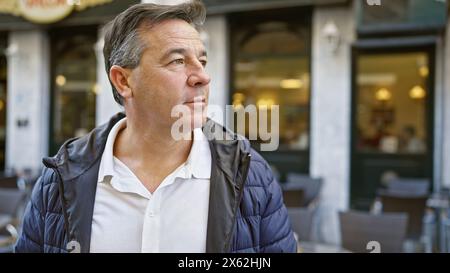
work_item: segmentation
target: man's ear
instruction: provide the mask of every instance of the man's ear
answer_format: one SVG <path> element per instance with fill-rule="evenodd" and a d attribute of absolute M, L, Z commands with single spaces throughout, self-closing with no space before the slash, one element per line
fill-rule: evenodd
<path fill-rule="evenodd" d="M 111 67 L 109 74 L 110 79 L 119 94 L 124 98 L 130 98 L 132 95 L 132 90 L 129 83 L 130 83 L 129 79 L 131 75 L 131 71 L 128 69 L 126 69 L 116 65 L 115 65 Z"/>

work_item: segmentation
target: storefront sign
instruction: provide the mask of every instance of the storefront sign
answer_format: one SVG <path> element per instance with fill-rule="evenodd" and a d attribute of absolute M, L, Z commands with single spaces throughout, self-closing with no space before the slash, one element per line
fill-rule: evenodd
<path fill-rule="evenodd" d="M 6 13 L 22 17 L 34 23 L 45 24 L 53 23 L 61 20 L 68 16 L 75 10 L 80 11 L 90 7 L 112 2 L 114 0 L 2 0 L 0 3 L 0 13 Z"/>

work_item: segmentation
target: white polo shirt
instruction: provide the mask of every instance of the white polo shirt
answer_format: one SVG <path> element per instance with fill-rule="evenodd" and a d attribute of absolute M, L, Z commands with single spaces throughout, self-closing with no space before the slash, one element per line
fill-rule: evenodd
<path fill-rule="evenodd" d="M 211 166 L 211 153 L 207 139 L 201 129 L 195 129 L 193 144 L 187 161 L 165 178 L 153 194 L 149 192 L 129 168 L 113 155 L 114 141 L 119 131 L 126 126 L 126 117 L 114 126 L 108 136 L 106 146 L 101 159 L 94 208 L 91 237 L 90 252 L 176 252 L 199 253 L 205 252 L 208 213 Z M 154 155 L 158 157 L 171 155 Z"/>

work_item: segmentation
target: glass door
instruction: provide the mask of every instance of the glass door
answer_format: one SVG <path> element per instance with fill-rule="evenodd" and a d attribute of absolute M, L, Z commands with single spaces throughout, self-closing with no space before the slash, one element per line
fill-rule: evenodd
<path fill-rule="evenodd" d="M 428 178 L 432 186 L 433 154 L 433 133 L 434 47 L 429 46 L 424 48 L 390 49 L 355 49 L 353 57 L 353 87 L 351 177 L 351 207 L 357 209 L 369 209 L 377 190 L 385 185 L 389 179 L 394 177 L 407 178 Z"/>

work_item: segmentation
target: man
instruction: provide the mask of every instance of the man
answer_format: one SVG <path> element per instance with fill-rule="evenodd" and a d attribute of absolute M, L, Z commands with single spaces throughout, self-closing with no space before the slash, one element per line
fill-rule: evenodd
<path fill-rule="evenodd" d="M 95 129 L 87 136 L 67 141 L 55 157 L 44 159 L 45 170 L 34 189 L 24 220 L 23 231 L 15 248 L 17 252 L 257 252 L 296 252 L 296 245 L 279 186 L 263 158 L 250 148 L 249 142 L 220 127 L 222 139 L 211 138 L 212 127 L 219 127 L 214 122 L 205 118 L 210 78 L 205 72 L 207 54 L 195 26 L 205 19 L 205 7 L 198 1 L 173 6 L 138 4 L 118 15 L 106 28 L 104 53 L 107 73 L 112 84 L 114 99 L 125 108 L 125 115 L 120 113 L 111 119 L 109 123 Z M 174 118 L 172 112 L 179 105 L 190 110 L 183 118 L 193 129 L 185 133 L 194 138 L 175 138 L 173 132 Z"/>

